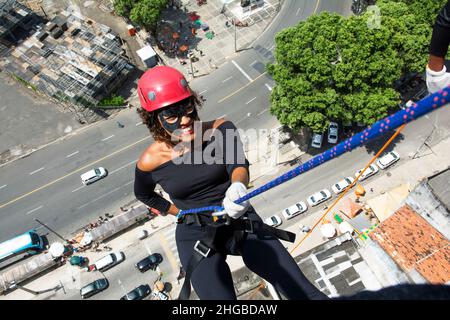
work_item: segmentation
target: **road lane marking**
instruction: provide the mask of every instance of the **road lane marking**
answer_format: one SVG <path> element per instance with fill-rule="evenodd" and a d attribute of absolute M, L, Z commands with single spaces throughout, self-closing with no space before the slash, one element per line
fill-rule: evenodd
<path fill-rule="evenodd" d="M 268 111 L 268 109 L 266 109 L 257 114 L 257 116 L 259 116 Z"/>
<path fill-rule="evenodd" d="M 268 72 L 266 71 L 260 75 L 251 82 L 247 83 L 246 85 L 235 91 L 226 96 L 218 101 L 217 103 L 220 103 L 228 99 L 244 89 L 248 86 L 250 85 L 261 77 L 265 75 Z"/>
<path fill-rule="evenodd" d="M 147 136 L 129 145 L 115 151 L 110 154 L 105 156 L 86 165 L 74 171 L 54 180 L 46 184 L 18 197 L 0 205 L 0 210 L 6 206 L 16 202 L 34 193 L 50 186 L 74 174 L 91 167 L 96 164 L 115 155 L 132 147 L 150 138 L 151 137 Z"/>
<path fill-rule="evenodd" d="M 134 160 L 114 170 L 108 173 L 111 174 L 112 174 L 132 164 L 134 164 L 139 160 L 137 159 L 135 160 Z"/>
<path fill-rule="evenodd" d="M 226 114 L 223 115 L 217 118 L 219 119 L 227 117 L 226 116 Z"/>
<path fill-rule="evenodd" d="M 110 136 L 105 138 L 100 141 L 105 141 L 112 138 L 113 137 L 115 136 L 113 135 Z"/>
<path fill-rule="evenodd" d="M 276 44 L 275 44 L 271 46 L 268 50 L 271 51 L 274 49 Z"/>
<path fill-rule="evenodd" d="M 162 247 L 165 252 L 168 259 L 172 268 L 175 273 L 179 272 L 179 265 L 173 253 L 167 240 L 163 235 L 159 234 L 158 233 L 158 237 L 160 241 Z"/>
<path fill-rule="evenodd" d="M 83 186 L 85 185 L 81 186 L 78 188 L 73 190 L 72 193 L 77 191 L 85 187 Z"/>
<path fill-rule="evenodd" d="M 240 72 L 251 82 L 254 80 L 238 65 L 234 60 L 231 60 L 231 61 Z"/>
<path fill-rule="evenodd" d="M 266 83 L 265 85 L 268 90 L 270 91 L 274 90 L 273 89 L 270 85 Z"/>
<path fill-rule="evenodd" d="M 259 61 L 257 60 L 254 61 L 248 66 L 253 67 L 253 65 L 257 63 Z"/>
<path fill-rule="evenodd" d="M 2 186 L 0 188 L 1 189 L 7 186 L 6 184 Z"/>
<path fill-rule="evenodd" d="M 315 10 L 314 10 L 313 14 L 316 14 L 318 7 L 320 3 L 320 0 L 318 0 L 316 4 Z"/>
<path fill-rule="evenodd" d="M 42 167 L 38 169 L 28 174 L 32 175 L 40 171 L 44 170 L 45 167 Z"/>
<path fill-rule="evenodd" d="M 254 98 L 253 98 L 244 104 L 246 104 L 247 105 L 257 99 L 256 98 L 255 96 Z"/>
<path fill-rule="evenodd" d="M 66 158 L 69 158 L 79 153 L 79 151 L 75 151 L 77 152 L 73 152 L 73 153 L 66 156 Z"/>
<path fill-rule="evenodd" d="M 137 126 L 144 124 L 143 123 L 143 122 L 139 122 L 134 125 Z"/>
<path fill-rule="evenodd" d="M 85 204 L 81 206 L 76 208 L 77 209 L 81 209 L 101 199 L 119 190 L 120 190 L 121 187 L 118 187 L 106 193 L 95 199 L 90 201 L 91 202 L 85 203 Z"/>
<path fill-rule="evenodd" d="M 301 9 L 301 8 L 298 8 L 296 14 L 297 17 L 299 13 Z"/>
<path fill-rule="evenodd" d="M 222 81 L 222 83 L 224 83 L 233 78 L 232 76 L 231 76 L 227 78 Z"/>
<path fill-rule="evenodd" d="M 123 186 L 127 186 L 128 185 L 134 183 L 134 179 L 130 181 L 123 185 Z"/>
<path fill-rule="evenodd" d="M 200 92 L 199 95 L 201 95 L 207 92 L 207 90 L 204 90 Z"/>
<path fill-rule="evenodd" d="M 42 208 L 43 206 L 42 205 L 38 207 L 27 212 L 26 215 L 28 215 Z"/>

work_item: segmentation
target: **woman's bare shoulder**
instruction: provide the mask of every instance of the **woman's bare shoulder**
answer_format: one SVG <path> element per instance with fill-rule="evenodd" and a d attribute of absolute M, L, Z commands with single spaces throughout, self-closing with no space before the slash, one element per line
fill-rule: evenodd
<path fill-rule="evenodd" d="M 167 147 L 164 143 L 158 142 L 154 142 L 142 153 L 137 163 L 137 166 L 140 170 L 149 172 L 152 171 L 166 161 L 163 155 L 167 152 Z"/>
<path fill-rule="evenodd" d="M 225 122 L 228 121 L 224 118 L 218 118 L 220 119 L 215 119 L 217 120 L 213 121 L 213 128 L 217 128 Z"/>

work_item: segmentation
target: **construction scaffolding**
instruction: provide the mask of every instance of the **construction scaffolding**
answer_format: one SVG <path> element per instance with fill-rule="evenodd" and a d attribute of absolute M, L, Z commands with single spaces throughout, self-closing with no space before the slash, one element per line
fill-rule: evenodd
<path fill-rule="evenodd" d="M 11 46 L 19 40 L 19 35 L 28 30 L 37 22 L 39 18 L 32 10 L 20 3 L 14 0 L 0 0 L 0 54 L 5 54 L 10 46 Z"/>
<path fill-rule="evenodd" d="M 34 34 L 11 49 L 8 56 L 0 62 L 0 67 L 34 87 L 35 89 L 63 102 L 91 107 L 97 106 L 100 101 L 111 94 L 130 74 L 134 67 L 123 55 L 122 40 L 108 27 L 86 18 L 77 11 L 70 8 L 59 13 L 49 21 L 33 26 Z M 17 1 L 7 0 L 19 5 Z"/>

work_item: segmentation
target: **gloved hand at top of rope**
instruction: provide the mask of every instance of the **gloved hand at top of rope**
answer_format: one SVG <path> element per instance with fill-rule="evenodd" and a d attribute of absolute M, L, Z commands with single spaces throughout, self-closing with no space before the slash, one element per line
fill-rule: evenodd
<path fill-rule="evenodd" d="M 239 204 L 233 203 L 238 199 L 246 195 L 247 193 L 247 188 L 243 183 L 239 182 L 235 182 L 227 189 L 223 203 L 224 211 L 213 214 L 215 216 L 226 214 L 232 218 L 237 219 L 245 213 L 248 209 L 250 205 L 249 199 Z"/>
<path fill-rule="evenodd" d="M 427 65 L 426 70 L 426 82 L 429 93 L 433 93 L 450 86 L 450 73 L 448 73 L 446 68 L 444 64 L 442 71 L 435 71 L 431 70 Z"/>

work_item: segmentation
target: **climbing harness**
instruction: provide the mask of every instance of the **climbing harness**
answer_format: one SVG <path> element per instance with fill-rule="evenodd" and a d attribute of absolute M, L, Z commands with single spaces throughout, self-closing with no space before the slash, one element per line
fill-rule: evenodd
<path fill-rule="evenodd" d="M 205 227 L 205 237 L 196 241 L 194 246 L 192 255 L 185 269 L 185 279 L 179 295 L 178 300 L 185 300 L 189 299 L 191 288 L 190 279 L 194 270 L 202 260 L 211 256 L 217 253 L 224 253 L 234 255 L 241 255 L 242 245 L 248 234 L 256 233 L 260 237 L 268 239 L 277 238 L 294 243 L 296 235 L 294 233 L 270 226 L 261 221 L 251 219 L 245 215 L 237 219 L 233 219 L 226 215 L 217 217 L 193 214 L 184 215 L 178 219 L 177 223 L 184 223 L 188 225 L 193 225 Z M 230 236 L 225 239 L 218 240 L 218 232 L 220 228 L 225 228 L 229 227 Z"/>

